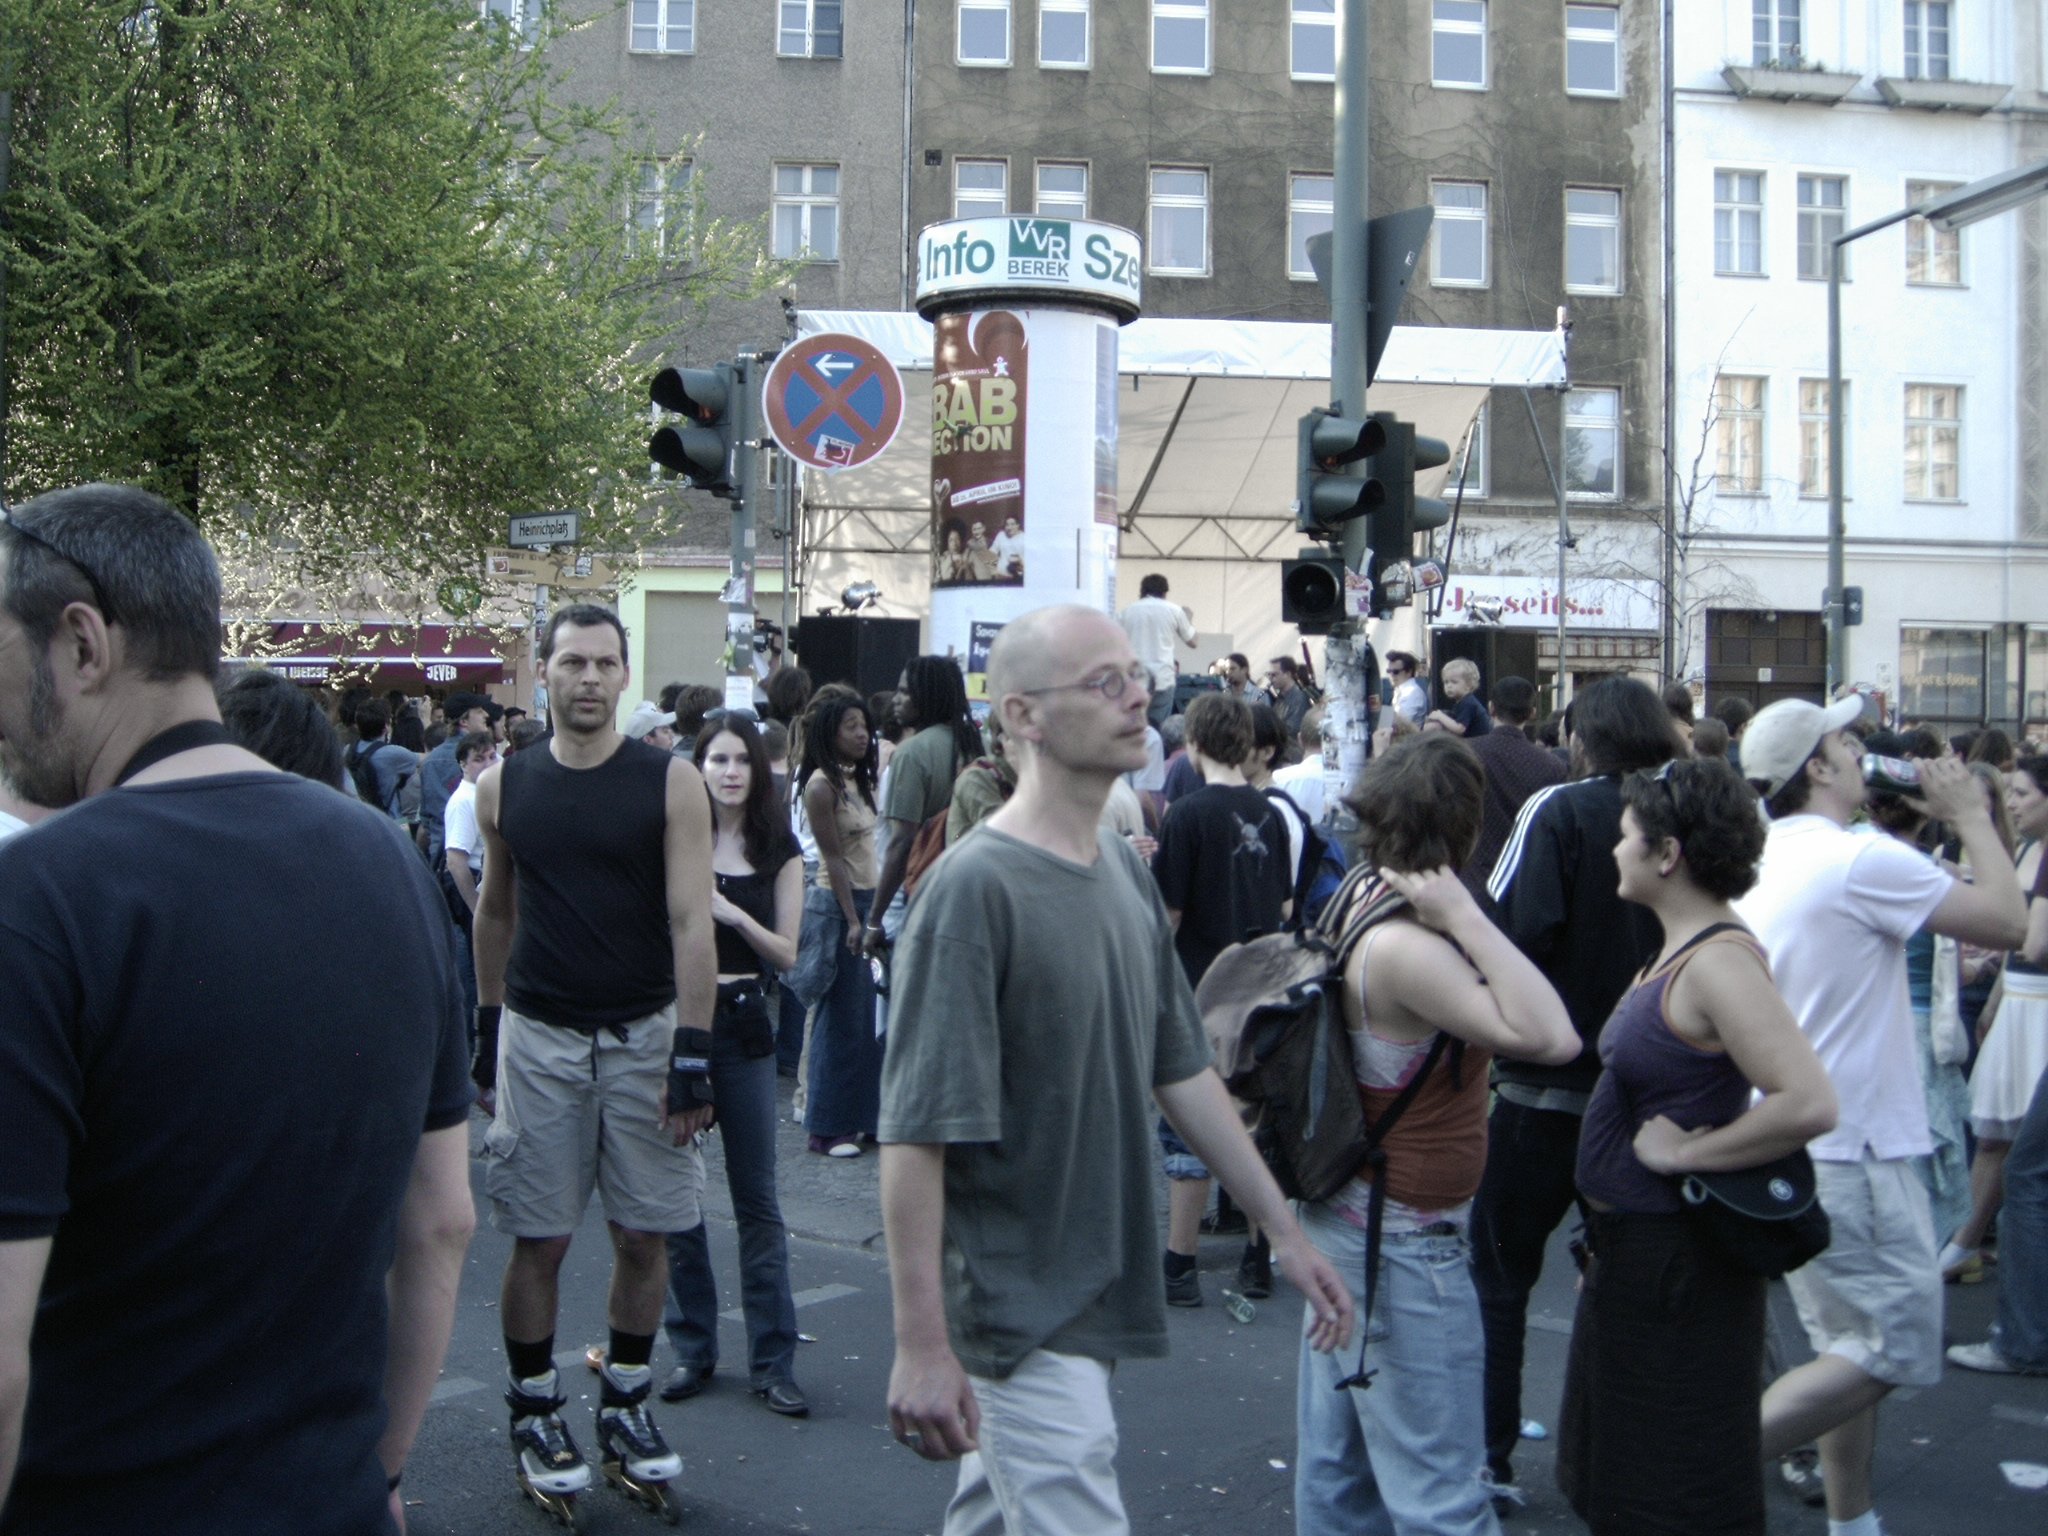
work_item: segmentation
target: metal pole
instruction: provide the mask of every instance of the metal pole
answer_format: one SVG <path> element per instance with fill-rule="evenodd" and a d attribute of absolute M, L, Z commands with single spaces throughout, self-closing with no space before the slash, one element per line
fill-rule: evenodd
<path fill-rule="evenodd" d="M 1557 606 L 1557 666 L 1554 706 L 1559 712 L 1570 702 L 1571 678 L 1567 656 L 1567 555 L 1575 541 L 1571 533 L 1568 512 L 1568 416 L 1570 323 L 1566 306 L 1559 305 L 1557 315 L 1561 353 L 1565 362 L 1566 388 L 1559 389 L 1559 451 L 1554 479 L 1558 513 L 1556 598 Z"/>
<path fill-rule="evenodd" d="M 1841 283 L 1845 237 L 1831 242 L 1828 281 L 1828 365 L 1829 487 L 1828 491 L 1825 697 L 1830 700 L 1847 674 L 1844 586 L 1845 582 L 1844 450 L 1842 409 L 1841 308 Z"/>
<path fill-rule="evenodd" d="M 756 526 L 760 448 L 759 400 L 760 372 L 757 357 L 744 353 L 735 361 L 739 398 L 734 407 L 737 494 L 733 504 L 730 566 L 727 590 L 727 631 L 731 657 L 726 683 L 727 708 L 753 707 L 753 650 Z M 736 684 L 744 679 L 744 698 Z"/>

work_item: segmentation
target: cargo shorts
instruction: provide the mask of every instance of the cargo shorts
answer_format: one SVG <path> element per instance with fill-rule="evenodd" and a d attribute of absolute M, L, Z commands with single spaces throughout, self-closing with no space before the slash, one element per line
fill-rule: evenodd
<path fill-rule="evenodd" d="M 505 1007 L 500 1026 L 496 1114 L 483 1140 L 484 1181 L 495 1230 L 523 1239 L 570 1236 L 579 1225 L 594 1188 L 601 1193 L 607 1219 L 625 1229 L 663 1234 L 691 1229 L 699 1223 L 705 1174 L 701 1152 L 690 1142 L 678 1147 L 660 1116 L 674 1030 L 674 1005 L 628 1025 L 589 1032 L 543 1023 Z"/>

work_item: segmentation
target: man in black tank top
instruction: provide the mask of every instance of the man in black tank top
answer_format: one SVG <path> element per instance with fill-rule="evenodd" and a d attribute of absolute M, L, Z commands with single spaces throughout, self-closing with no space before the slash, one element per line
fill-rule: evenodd
<path fill-rule="evenodd" d="M 477 1081 L 498 1094 L 483 1161 L 494 1226 L 516 1238 L 501 1297 L 518 1476 L 529 1495 L 554 1510 L 589 1483 L 589 1471 L 558 1413 L 564 1399 L 552 1361 L 559 1270 L 593 1189 L 602 1193 L 615 1253 L 598 1430 L 605 1474 L 657 1505 L 680 1466 L 644 1409 L 667 1278 L 664 1234 L 697 1225 L 704 1169 L 693 1138 L 711 1122 L 707 1055 L 715 991 L 710 804 L 693 765 L 621 734 L 613 722 L 630 677 L 624 629 L 612 611 L 585 603 L 555 612 L 539 647 L 554 718 L 554 737 L 487 770 L 478 782 L 477 817 L 487 850 L 474 934 L 479 999 Z"/>

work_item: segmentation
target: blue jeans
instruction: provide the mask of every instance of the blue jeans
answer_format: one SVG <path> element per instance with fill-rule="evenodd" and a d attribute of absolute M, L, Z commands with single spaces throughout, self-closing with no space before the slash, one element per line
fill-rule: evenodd
<path fill-rule="evenodd" d="M 1383 1234 L 1374 1316 L 1364 1317 L 1365 1231 L 1319 1204 L 1299 1206 L 1301 1228 L 1349 1285 L 1366 1342 L 1366 1367 L 1379 1371 L 1367 1389 L 1336 1389 L 1357 1363 L 1351 1350 L 1325 1356 L 1302 1344 L 1297 1399 L 1296 1531 L 1302 1536 L 1393 1536 L 1397 1532 L 1428 1532 L 1438 1536 L 1498 1536 L 1498 1524 L 1480 1474 L 1486 1463 L 1481 1402 L 1485 1354 L 1466 1241 L 1449 1228 Z"/>
<path fill-rule="evenodd" d="M 875 988 L 869 960 L 849 954 L 844 947 L 844 919 L 836 924 L 842 937 L 829 984 L 820 1001 L 812 1027 L 806 1125 L 811 1134 L 832 1138 L 864 1133 L 872 1136 L 878 1127 L 883 1045 L 875 1031 Z M 872 891 L 853 891 L 857 913 L 864 921 L 869 911 Z"/>
<path fill-rule="evenodd" d="M 2000 1283 L 1993 1342 L 2004 1357 L 2030 1368 L 2048 1371 L 2048 1075 L 2036 1087 L 2030 1106 L 2008 1155 L 2004 1171 L 2005 1195 L 2000 1219 Z"/>
<path fill-rule="evenodd" d="M 478 999 L 471 935 L 459 926 L 451 922 L 452 946 L 465 1007 L 465 1025 L 472 1054 L 475 1046 L 475 1017 Z"/>
<path fill-rule="evenodd" d="M 728 1183 L 738 1229 L 742 1297 L 748 1334 L 750 1378 L 756 1388 L 792 1379 L 797 1324 L 790 1287 L 787 1235 L 776 1192 L 776 1119 L 775 1056 L 745 1058 L 729 1036 L 713 1029 L 711 1076 Z M 718 1300 L 704 1223 L 668 1236 L 669 1298 L 663 1323 L 679 1364 L 709 1372 L 718 1358 Z"/>

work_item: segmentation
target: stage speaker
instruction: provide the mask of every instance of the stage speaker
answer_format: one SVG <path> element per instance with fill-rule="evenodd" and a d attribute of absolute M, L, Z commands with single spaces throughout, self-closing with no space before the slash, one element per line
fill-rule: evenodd
<path fill-rule="evenodd" d="M 1537 684 L 1538 635 L 1535 631 L 1483 626 L 1437 628 L 1432 633 L 1432 661 L 1435 671 L 1430 690 L 1436 707 L 1445 707 L 1440 684 L 1443 665 L 1454 659 L 1470 659 L 1480 668 L 1480 697 L 1483 702 L 1490 700 L 1492 684 L 1501 677 L 1518 676 Z"/>
<path fill-rule="evenodd" d="M 796 623 L 793 644 L 799 663 L 811 674 L 814 684 L 841 683 L 852 686 L 865 697 L 880 691 L 893 691 L 909 661 L 917 654 L 921 627 L 919 619 L 852 616 L 810 616 Z"/>

